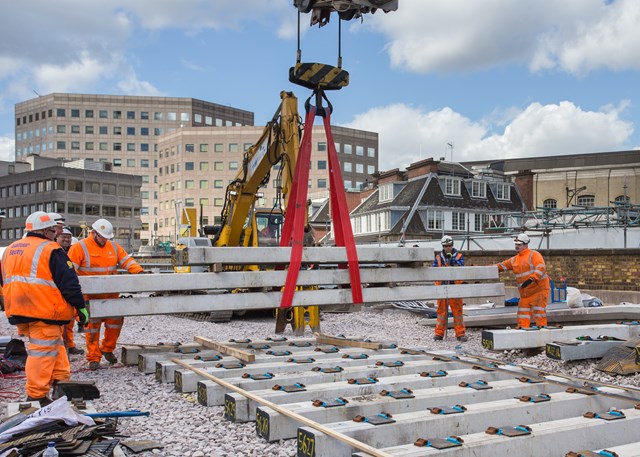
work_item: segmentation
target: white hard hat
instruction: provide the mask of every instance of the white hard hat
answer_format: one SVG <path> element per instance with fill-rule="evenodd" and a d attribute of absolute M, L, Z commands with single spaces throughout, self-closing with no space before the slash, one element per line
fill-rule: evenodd
<path fill-rule="evenodd" d="M 451 236 L 447 235 L 446 235 L 442 237 L 441 241 L 441 245 L 445 246 L 446 245 L 453 245 L 454 242 Z"/>
<path fill-rule="evenodd" d="M 529 244 L 530 240 L 529 236 L 524 233 L 521 233 L 515 237 L 514 242 L 517 244 Z"/>
<path fill-rule="evenodd" d="M 61 233 L 62 234 L 72 235 L 72 232 L 66 227 L 64 228 L 63 229 Z"/>
<path fill-rule="evenodd" d="M 58 214 L 60 213 L 50 212 L 49 215 L 56 223 L 58 225 L 64 226 L 65 219 L 62 215 Z"/>
<path fill-rule="evenodd" d="M 43 211 L 36 211 L 28 216 L 25 222 L 25 230 L 29 231 L 38 230 L 42 230 L 47 228 L 52 227 L 57 225 L 56 221 L 47 213 Z"/>
<path fill-rule="evenodd" d="M 79 241 L 76 237 L 72 236 L 71 241 L 71 245 L 73 245 L 79 242 Z"/>
<path fill-rule="evenodd" d="M 96 231 L 98 234 L 107 239 L 111 239 L 114 237 L 114 233 L 112 224 L 108 220 L 104 219 L 99 219 L 92 224 L 92 229 Z"/>

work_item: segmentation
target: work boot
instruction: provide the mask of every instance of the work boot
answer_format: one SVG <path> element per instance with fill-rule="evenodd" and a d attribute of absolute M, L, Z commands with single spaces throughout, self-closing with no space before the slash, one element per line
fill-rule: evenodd
<path fill-rule="evenodd" d="M 118 361 L 116 356 L 111 352 L 102 352 L 102 356 L 111 364 L 116 364 Z"/>
<path fill-rule="evenodd" d="M 75 355 L 79 355 L 84 354 L 85 351 L 82 349 L 75 347 L 71 347 L 67 349 L 68 354 Z"/>
<path fill-rule="evenodd" d="M 100 369 L 100 362 L 90 362 L 89 365 L 89 369 L 93 371 L 96 370 Z"/>
<path fill-rule="evenodd" d="M 457 337 L 457 340 L 461 342 L 466 342 L 468 341 L 468 337 L 464 335 Z"/>
<path fill-rule="evenodd" d="M 443 340 L 443 336 L 437 335 L 434 336 L 434 341 L 441 341 Z"/>
<path fill-rule="evenodd" d="M 27 401 L 34 401 L 39 402 L 41 407 L 43 407 L 48 405 L 53 402 L 52 401 L 51 399 L 47 397 L 35 398 L 28 396 L 27 397 Z"/>

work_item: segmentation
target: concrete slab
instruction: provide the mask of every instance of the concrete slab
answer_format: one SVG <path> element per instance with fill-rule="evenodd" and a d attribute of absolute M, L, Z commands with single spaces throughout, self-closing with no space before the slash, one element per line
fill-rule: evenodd
<path fill-rule="evenodd" d="M 601 336 L 613 337 L 624 340 L 632 339 L 640 334 L 640 324 L 604 324 L 600 325 L 567 326 L 562 328 L 520 329 L 482 330 L 482 346 L 489 350 L 503 350 L 545 347 L 548 342 L 571 340 L 583 336 L 588 336 L 594 338 Z"/>
<path fill-rule="evenodd" d="M 120 361 L 125 365 L 137 365 L 139 354 L 146 353 L 175 353 L 176 349 L 181 348 L 186 350 L 193 349 L 198 349 L 203 350 L 204 348 L 197 343 L 186 343 L 179 345 L 173 345 L 169 344 L 163 345 L 126 345 L 121 347 L 121 357 Z"/>
<path fill-rule="evenodd" d="M 602 397 L 578 395 L 564 392 L 558 392 L 551 395 L 551 401 L 538 403 L 524 402 L 514 398 L 464 405 L 468 409 L 464 412 L 456 414 L 433 414 L 429 411 L 419 411 L 394 415 L 394 423 L 382 425 L 374 425 L 367 423 L 357 423 L 352 420 L 324 425 L 334 430 L 376 448 L 387 448 L 415 442 L 419 438 L 427 437 L 431 438 L 451 436 L 460 436 L 483 432 L 490 426 L 518 425 L 552 421 L 569 418 L 579 417 L 587 411 L 603 411 L 611 407 L 622 408 L 627 407 L 630 403 L 620 400 L 613 400 Z M 344 443 L 308 427 L 301 427 L 298 431 L 298 442 L 314 442 L 316 456 L 350 457 L 354 449 Z M 558 455 L 551 452 L 540 455 Z M 513 455 L 539 455 L 519 453 Z M 430 406 L 442 406 L 437 403 Z"/>
<path fill-rule="evenodd" d="M 347 420 L 359 415 L 367 417 L 377 414 L 383 411 L 394 415 L 408 412 L 423 411 L 430 407 L 447 405 L 480 403 L 527 395 L 534 396 L 543 393 L 552 394 L 565 390 L 563 386 L 545 383 L 524 383 L 514 378 L 491 382 L 493 389 L 479 391 L 472 389 L 461 389 L 458 385 L 423 389 L 418 389 L 413 391 L 414 398 L 406 399 L 395 399 L 389 396 L 375 395 L 350 397 L 346 397 L 348 404 L 338 407 L 316 407 L 309 401 L 281 405 L 285 408 L 323 424 Z M 257 407 L 256 416 L 256 433 L 268 441 L 296 438 L 299 423 L 267 407 Z"/>
<path fill-rule="evenodd" d="M 620 345 L 624 341 L 582 341 L 575 340 L 571 341 L 567 341 L 547 343 L 545 350 L 547 357 L 556 360 L 568 361 L 601 358 L 612 348 Z"/>
<path fill-rule="evenodd" d="M 481 372 L 471 369 L 450 370 L 448 376 L 435 378 L 422 377 L 418 374 L 381 378 L 376 383 L 359 385 L 346 383 L 331 383 L 311 385 L 304 392 L 287 392 L 268 390 L 251 391 L 255 394 L 275 404 L 281 404 L 316 399 L 328 401 L 340 396 L 349 396 L 377 394 L 382 390 L 417 389 L 458 384 L 463 381 L 471 384 L 481 379 L 489 383 L 493 381 L 507 379 L 513 376 L 513 374 L 502 372 Z M 255 421 L 257 404 L 243 396 L 235 393 L 226 393 L 224 401 L 226 419 L 238 422 Z M 206 387 L 205 380 L 198 385 L 198 399 L 200 403 L 201 383 Z"/>
<path fill-rule="evenodd" d="M 625 419 L 610 421 L 580 417 L 575 417 L 539 423 L 527 424 L 533 432 L 529 435 L 511 438 L 500 435 L 491 435 L 483 432 L 460 436 L 464 441 L 463 445 L 447 451 L 441 451 L 431 447 L 419 447 L 412 444 L 382 448 L 381 451 L 394 456 L 414 457 L 440 455 L 444 452 L 457 457 L 498 456 L 563 456 L 568 452 L 575 449 L 598 449 L 637 442 L 637 431 L 640 426 L 640 410 L 632 409 L 624 409 Z M 520 424 L 499 423 L 494 420 L 485 425 L 501 427 L 520 425 Z M 429 435 L 422 438 L 445 438 L 445 436 L 433 436 Z M 356 452 L 352 456 L 365 457 L 364 453 Z M 321 457 L 318 453 L 312 457 Z"/>

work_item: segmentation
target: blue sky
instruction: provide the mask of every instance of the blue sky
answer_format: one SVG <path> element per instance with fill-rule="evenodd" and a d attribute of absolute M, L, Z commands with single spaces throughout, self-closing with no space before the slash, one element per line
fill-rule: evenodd
<path fill-rule="evenodd" d="M 506 0 L 400 0 L 397 12 L 364 15 L 363 20 L 343 23 L 343 67 L 350 72 L 351 86 L 329 95 L 334 106 L 333 124 L 380 132 L 380 169 L 404 168 L 412 162 L 429 157 L 461 160 L 510 158 L 637 149 L 640 145 L 640 58 L 640 3 L 636 0 L 540 0 L 533 2 Z M 275 111 L 281 90 L 293 90 L 302 102 L 309 90 L 288 83 L 288 68 L 295 63 L 297 14 L 291 0 L 30 0 L 3 1 L 0 5 L 0 160 L 12 160 L 14 147 L 13 111 L 15 103 L 51 92 L 65 92 L 192 97 L 254 111 L 256 126 L 265 123 Z M 303 16 L 302 60 L 335 64 L 337 60 L 337 16 L 333 15 L 329 26 L 308 28 L 309 16 Z"/>

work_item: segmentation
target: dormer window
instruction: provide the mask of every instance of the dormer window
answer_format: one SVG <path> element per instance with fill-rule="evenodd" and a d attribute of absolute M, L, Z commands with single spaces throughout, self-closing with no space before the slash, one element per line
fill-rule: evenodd
<path fill-rule="evenodd" d="M 387 184 L 380 185 L 379 188 L 379 201 L 380 203 L 390 201 L 394 200 L 393 199 L 393 183 L 385 183 Z"/>
<path fill-rule="evenodd" d="M 496 191 L 495 195 L 496 199 L 501 200 L 510 200 L 510 190 L 511 186 L 508 184 L 497 184 L 496 187 Z"/>
<path fill-rule="evenodd" d="M 481 181 L 473 181 L 472 184 L 472 197 L 477 198 L 486 198 L 486 183 Z"/>
<path fill-rule="evenodd" d="M 457 178 L 446 177 L 445 180 L 445 195 L 460 196 L 461 194 L 461 180 Z"/>

